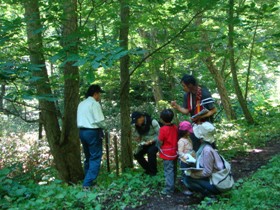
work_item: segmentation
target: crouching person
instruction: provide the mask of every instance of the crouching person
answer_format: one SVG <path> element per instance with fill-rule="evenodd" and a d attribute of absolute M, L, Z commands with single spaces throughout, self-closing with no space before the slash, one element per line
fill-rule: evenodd
<path fill-rule="evenodd" d="M 203 123 L 198 125 L 194 125 L 193 129 L 195 136 L 201 140 L 201 145 L 198 150 L 196 154 L 197 160 L 195 169 L 185 170 L 186 175 L 183 181 L 184 183 L 191 191 L 200 193 L 204 196 L 209 196 L 218 194 L 223 191 L 229 190 L 232 186 L 234 181 L 231 175 L 229 163 L 219 155 L 217 151 L 213 149 L 212 144 L 214 141 L 214 134 L 215 128 L 212 124 L 208 122 Z M 214 184 L 220 182 L 221 180 L 215 180 L 217 179 L 215 175 L 220 172 L 221 172 L 218 177 L 220 177 L 220 174 L 224 174 L 224 180 L 222 181 L 224 186 L 220 186 L 220 184 Z"/>

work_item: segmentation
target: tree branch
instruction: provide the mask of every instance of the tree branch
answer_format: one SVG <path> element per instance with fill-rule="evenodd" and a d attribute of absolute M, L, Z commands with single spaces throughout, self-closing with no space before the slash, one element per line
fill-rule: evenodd
<path fill-rule="evenodd" d="M 189 26 L 195 18 L 204 12 L 204 10 L 202 10 L 195 14 L 189 22 L 181 28 L 181 30 L 171 38 L 165 43 L 163 45 L 156 49 L 152 52 L 143 58 L 136 66 L 131 72 L 130 70 L 129 76 L 131 76 L 145 61 L 159 51 L 169 44 L 173 41 L 183 33 L 188 26 L 189 28 Z"/>

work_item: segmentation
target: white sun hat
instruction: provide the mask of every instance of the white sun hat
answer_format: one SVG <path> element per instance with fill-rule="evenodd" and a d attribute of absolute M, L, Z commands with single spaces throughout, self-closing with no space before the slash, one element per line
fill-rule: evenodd
<path fill-rule="evenodd" d="M 213 124 L 209 122 L 204 122 L 201 124 L 195 124 L 193 127 L 193 131 L 196 137 L 203 140 L 204 141 L 211 143 L 212 143 L 216 140 L 214 138 L 215 128 Z"/>

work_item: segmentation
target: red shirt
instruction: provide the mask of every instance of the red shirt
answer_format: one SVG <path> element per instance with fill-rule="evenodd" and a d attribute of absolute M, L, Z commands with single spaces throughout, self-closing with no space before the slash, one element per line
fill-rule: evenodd
<path fill-rule="evenodd" d="M 160 155 L 159 153 L 160 158 L 164 159 L 165 160 L 173 160 L 177 158 L 177 154 L 178 144 L 177 146 L 178 138 L 178 130 L 176 125 L 165 125 L 160 128 L 159 133 L 158 139 L 162 142 L 162 144 L 160 148 Z"/>

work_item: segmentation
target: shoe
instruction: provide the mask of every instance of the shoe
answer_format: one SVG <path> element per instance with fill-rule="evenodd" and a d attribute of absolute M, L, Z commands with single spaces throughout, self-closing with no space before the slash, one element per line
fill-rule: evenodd
<path fill-rule="evenodd" d="M 204 198 L 204 202 L 205 201 L 207 206 L 209 206 L 213 205 L 213 204 L 218 202 L 217 198 L 215 197 L 217 196 L 210 195 L 212 196 L 208 196 Z"/>
<path fill-rule="evenodd" d="M 189 196 L 193 195 L 193 194 L 190 190 L 186 190 L 182 192 L 184 195 Z"/>
<path fill-rule="evenodd" d="M 169 191 L 166 190 L 162 190 L 160 193 L 165 196 L 167 197 L 171 197 L 173 193 Z"/>
<path fill-rule="evenodd" d="M 88 186 L 83 186 L 83 191 L 86 192 L 90 192 L 91 190 L 92 189 Z"/>

